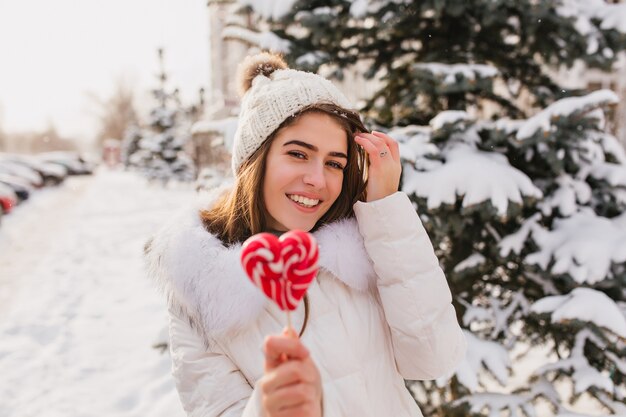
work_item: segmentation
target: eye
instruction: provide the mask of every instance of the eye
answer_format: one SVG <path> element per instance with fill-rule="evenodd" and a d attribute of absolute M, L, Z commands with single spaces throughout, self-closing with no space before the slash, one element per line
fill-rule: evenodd
<path fill-rule="evenodd" d="M 328 161 L 327 164 L 333 168 L 335 169 L 342 170 L 344 169 L 344 166 L 340 163 L 336 161 Z"/>
<path fill-rule="evenodd" d="M 306 159 L 306 154 L 302 153 L 304 152 L 296 151 L 288 151 L 287 154 L 294 157 L 298 159 Z"/>

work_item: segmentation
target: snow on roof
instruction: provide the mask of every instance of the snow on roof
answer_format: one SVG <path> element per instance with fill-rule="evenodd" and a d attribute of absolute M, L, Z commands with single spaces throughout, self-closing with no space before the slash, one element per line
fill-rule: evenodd
<path fill-rule="evenodd" d="M 420 63 L 414 64 L 413 68 L 425 70 L 430 72 L 436 76 L 442 78 L 445 84 L 455 84 L 456 82 L 457 74 L 469 80 L 474 80 L 478 78 L 482 79 L 495 77 L 498 73 L 498 69 L 490 65 L 480 64 L 447 64 L 431 62 L 432 63 Z"/>
<path fill-rule="evenodd" d="M 529 254 L 524 261 L 529 264 L 536 264 L 547 270 L 551 260 L 555 262 L 549 270 L 554 274 L 568 274 L 577 282 L 581 284 L 586 283 L 592 284 L 601 281 L 610 276 L 612 263 L 621 263 L 626 261 L 626 213 L 611 219 L 596 215 L 591 208 L 582 208 L 579 212 L 566 219 L 556 219 L 552 230 L 547 230 L 537 225 L 532 228 L 532 237 L 540 249 L 536 252 Z"/>
<path fill-rule="evenodd" d="M 464 111 L 449 110 L 440 112 L 437 116 L 430 120 L 429 124 L 433 130 L 438 130 L 442 128 L 447 125 L 452 125 L 459 122 L 472 120 L 468 113 Z"/>
<path fill-rule="evenodd" d="M 262 49 L 267 49 L 279 53 L 287 53 L 290 51 L 291 43 L 270 31 L 265 31 L 257 32 L 249 29 L 236 26 L 228 26 L 222 30 L 222 37 L 225 39 L 235 39 L 244 41 L 261 48 Z"/>
<path fill-rule="evenodd" d="M 239 3 L 246 6 L 250 6 L 254 11 L 265 19 L 277 20 L 288 14 L 297 0 L 238 0 Z"/>
<path fill-rule="evenodd" d="M 618 96 L 612 90 L 599 90 L 584 96 L 564 98 L 553 103 L 541 111 L 530 118 L 519 127 L 516 136 L 517 140 L 524 140 L 530 138 L 540 129 L 548 133 L 551 129 L 553 119 L 557 119 L 562 116 L 565 117 L 579 113 L 583 113 L 604 105 L 611 104 L 615 104 L 619 102 Z"/>
<path fill-rule="evenodd" d="M 428 171 L 405 170 L 403 190 L 409 194 L 413 193 L 427 199 L 427 204 L 430 209 L 436 208 L 443 204 L 454 204 L 458 196 L 463 198 L 463 208 L 488 201 L 494 206 L 500 215 L 506 215 L 509 202 L 521 204 L 523 196 L 541 197 L 542 193 L 525 174 L 511 166 L 503 155 L 489 152 L 480 151 L 467 144 L 457 143 L 445 152 L 446 162 Z"/>
<path fill-rule="evenodd" d="M 213 120 L 204 120 L 196 122 L 191 129 L 191 134 L 204 133 L 217 133 L 223 136 L 225 147 L 231 151 L 234 140 L 235 133 L 238 125 L 238 117 L 230 117 L 225 119 Z"/>
<path fill-rule="evenodd" d="M 535 302 L 531 307 L 531 311 L 537 313 L 551 313 L 551 321 L 555 323 L 572 320 L 578 320 L 593 323 L 600 327 L 605 328 L 626 339 L 626 319 L 619 308 L 612 299 L 602 292 L 594 289 L 580 287 L 574 289 L 570 294 L 545 297 Z"/>

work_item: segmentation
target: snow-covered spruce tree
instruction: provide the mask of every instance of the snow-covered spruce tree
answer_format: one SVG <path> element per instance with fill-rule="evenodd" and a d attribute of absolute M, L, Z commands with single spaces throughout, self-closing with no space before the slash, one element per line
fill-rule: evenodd
<path fill-rule="evenodd" d="M 139 143 L 143 137 L 142 129 L 138 126 L 132 123 L 124 132 L 124 136 L 122 140 L 121 150 L 122 163 L 126 169 L 131 167 L 130 156 L 137 152 L 140 148 L 139 147 Z"/>
<path fill-rule="evenodd" d="M 545 415 L 571 415 L 570 410 L 625 414 L 626 369 L 626 157 L 614 137 L 604 132 L 604 110 L 617 100 L 609 90 L 588 94 L 563 88 L 547 69 L 583 60 L 588 66 L 609 69 L 626 45 L 626 5 L 595 1 L 430 0 L 366 0 L 282 1 L 240 0 L 262 29 L 269 28 L 272 33 L 242 33 L 248 41 L 282 50 L 293 67 L 331 72 L 340 78 L 347 68 L 378 80 L 382 87 L 364 103 L 363 109 L 371 121 L 400 141 L 403 164 L 402 188 L 411 196 L 427 228 L 450 283 L 469 344 L 468 356 L 454 374 L 435 382 L 408 382 L 425 415 Z"/>
<path fill-rule="evenodd" d="M 624 388 L 626 320 L 619 307 L 624 301 L 626 251 L 626 156 L 614 137 L 602 132 L 603 113 L 597 110 L 617 100 L 614 94 L 604 90 L 581 97 L 561 99 L 528 120 L 475 121 L 464 111 L 444 111 L 432 120 L 429 127 L 410 126 L 392 129 L 391 134 L 401 141 L 404 160 L 403 189 L 413 197 L 437 247 L 452 288 L 459 298 L 463 324 L 472 332 L 466 334 L 471 345 L 466 360 L 456 372 L 450 385 L 444 379 L 434 384 L 415 384 L 419 399 L 434 395 L 456 400 L 447 403 L 448 415 L 478 414 L 482 410 L 520 409 L 533 416 L 534 404 L 546 399 L 561 416 L 583 392 L 597 397 L 612 411 L 619 412 Z M 539 345 L 546 355 L 542 361 L 531 360 Z M 563 379 L 570 382 L 573 395 L 564 391 Z M 494 376 L 495 382 L 481 375 L 481 368 Z M 506 392 L 488 392 L 499 383 Z M 509 368 L 515 368 L 514 384 L 510 378 Z M 515 357 L 527 349 L 529 358 Z"/>
<path fill-rule="evenodd" d="M 163 50 L 158 50 L 160 64 L 159 85 L 152 93 L 156 103 L 149 116 L 149 129 L 139 130 L 135 128 L 127 133 L 125 150 L 129 152 L 124 158 L 128 162 L 127 166 L 138 170 L 151 181 L 158 181 L 165 184 L 172 180 L 183 181 L 193 181 L 195 177 L 195 169 L 193 161 L 184 149 L 190 137 L 189 132 L 190 124 L 185 111 L 180 102 L 177 90 L 169 92 L 166 86 L 167 78 L 163 62 Z"/>

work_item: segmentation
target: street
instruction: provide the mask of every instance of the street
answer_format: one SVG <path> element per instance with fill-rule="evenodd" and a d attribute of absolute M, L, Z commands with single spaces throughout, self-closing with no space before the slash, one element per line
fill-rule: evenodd
<path fill-rule="evenodd" d="M 191 201 L 194 194 L 190 186 L 167 189 L 152 185 L 129 173 L 101 170 L 92 176 L 71 178 L 58 188 L 41 190 L 3 219 L 0 229 L 0 381 L 0 415 L 4 417 L 53 416 L 184 416 L 170 373 L 170 355 L 151 346 L 166 339 L 167 316 L 164 299 L 156 290 L 143 270 L 142 251 L 144 242 L 168 216 Z"/>

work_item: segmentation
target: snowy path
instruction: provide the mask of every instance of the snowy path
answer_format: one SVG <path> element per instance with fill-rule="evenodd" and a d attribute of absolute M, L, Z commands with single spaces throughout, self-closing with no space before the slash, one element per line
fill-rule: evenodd
<path fill-rule="evenodd" d="M 166 321 L 165 303 L 143 272 L 142 250 L 145 240 L 169 214 L 194 198 L 190 189 L 164 190 L 146 185 L 142 180 L 126 173 L 102 171 L 92 177 L 72 178 L 59 188 L 41 191 L 30 201 L 5 218 L 0 229 L 0 417 L 59 416 L 184 416 L 170 374 L 170 358 L 151 346 L 162 334 Z"/>

